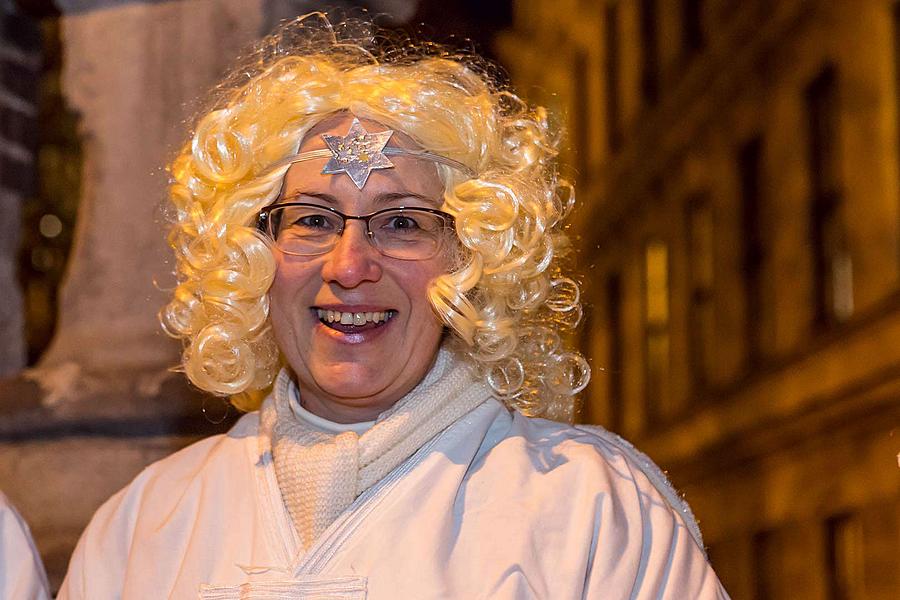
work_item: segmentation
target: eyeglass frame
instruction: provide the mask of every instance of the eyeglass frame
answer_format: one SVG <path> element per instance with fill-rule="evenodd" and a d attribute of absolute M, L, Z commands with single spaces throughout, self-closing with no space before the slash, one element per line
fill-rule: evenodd
<path fill-rule="evenodd" d="M 265 235 L 277 246 L 277 237 L 271 230 L 270 212 L 274 209 L 285 208 L 295 206 L 309 207 L 329 212 L 341 218 L 341 225 L 335 237 L 334 244 L 321 252 L 309 254 L 303 254 L 285 253 L 294 256 L 321 256 L 333 250 L 337 245 L 338 241 L 344 234 L 348 220 L 358 220 L 364 222 L 366 238 L 370 245 L 384 256 L 398 260 L 428 260 L 439 254 L 443 244 L 440 240 L 433 254 L 423 258 L 402 258 L 388 254 L 376 244 L 374 232 L 370 229 L 370 220 L 385 213 L 397 211 L 416 211 L 428 213 L 441 217 L 445 222 L 444 229 L 455 230 L 455 217 L 447 212 L 436 209 L 414 206 L 403 206 L 386 208 L 364 215 L 348 215 L 334 208 L 306 202 L 280 202 L 268 206 L 257 213 L 257 229 Z"/>

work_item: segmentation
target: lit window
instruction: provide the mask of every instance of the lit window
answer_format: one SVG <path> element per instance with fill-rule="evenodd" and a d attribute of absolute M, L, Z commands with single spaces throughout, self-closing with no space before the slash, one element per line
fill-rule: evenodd
<path fill-rule="evenodd" d="M 644 275 L 645 374 L 645 387 L 648 418 L 652 421 L 668 414 L 668 390 L 670 351 L 669 316 L 669 258 L 667 245 L 661 241 L 651 241 L 645 246 Z"/>
<path fill-rule="evenodd" d="M 841 191 L 837 142 L 839 121 L 838 108 L 838 83 L 837 72 L 833 65 L 826 65 L 805 89 L 805 101 L 808 119 L 808 153 L 812 195 L 810 203 L 810 235 L 813 254 L 814 300 L 814 326 L 821 328 L 845 320 L 853 314 L 853 273 L 852 260 L 848 247 L 842 213 L 843 200 Z"/>

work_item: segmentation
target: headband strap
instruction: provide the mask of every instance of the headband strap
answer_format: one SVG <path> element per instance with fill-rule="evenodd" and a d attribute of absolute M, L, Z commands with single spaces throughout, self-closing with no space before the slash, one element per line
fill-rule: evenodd
<path fill-rule="evenodd" d="M 475 177 L 474 171 L 461 162 L 423 150 L 416 150 L 387 145 L 394 132 L 389 130 L 369 134 L 355 117 L 346 136 L 338 136 L 325 134 L 321 135 L 328 148 L 309 151 L 290 156 L 276 162 L 269 169 L 274 169 L 295 163 L 324 158 L 329 159 L 321 173 L 326 174 L 334 174 L 345 173 L 351 178 L 358 189 L 363 189 L 372 170 L 395 167 L 387 156 L 407 156 L 437 163 L 453 168 L 470 177 Z"/>

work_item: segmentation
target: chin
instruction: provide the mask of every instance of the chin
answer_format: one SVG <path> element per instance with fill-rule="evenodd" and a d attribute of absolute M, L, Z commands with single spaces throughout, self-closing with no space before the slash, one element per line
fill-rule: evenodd
<path fill-rule="evenodd" d="M 313 375 L 319 386 L 324 391 L 335 398 L 358 399 L 368 399 L 377 396 L 385 390 L 396 377 L 386 372 L 383 365 L 370 364 L 361 364 L 356 363 L 345 363 L 328 368 L 314 371 Z"/>

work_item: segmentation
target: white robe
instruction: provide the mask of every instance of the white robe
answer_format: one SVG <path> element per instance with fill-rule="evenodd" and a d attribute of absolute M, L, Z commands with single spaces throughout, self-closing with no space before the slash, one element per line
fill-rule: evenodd
<path fill-rule="evenodd" d="M 30 534 L 28 527 L 22 518 L 4 495 L 0 492 L 0 600 L 40 600 L 49 599 L 49 586 L 42 562 Z"/>
<path fill-rule="evenodd" d="M 266 599 L 581 598 L 727 598 L 706 559 L 690 512 L 653 464 L 616 436 L 598 428 L 577 428 L 511 413 L 491 399 L 449 427 L 354 502 L 305 554 L 301 552 L 276 482 L 272 459 L 255 413 L 244 416 L 228 434 L 203 440 L 149 467 L 99 509 L 77 545 L 59 599 L 157 598 Z"/>

